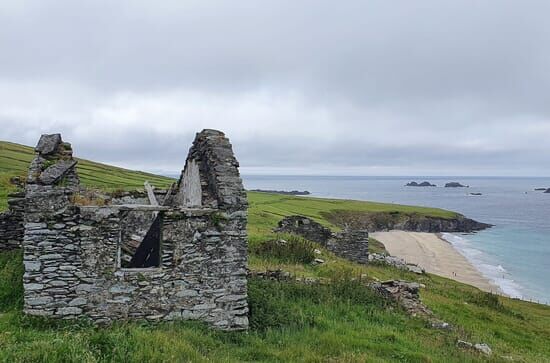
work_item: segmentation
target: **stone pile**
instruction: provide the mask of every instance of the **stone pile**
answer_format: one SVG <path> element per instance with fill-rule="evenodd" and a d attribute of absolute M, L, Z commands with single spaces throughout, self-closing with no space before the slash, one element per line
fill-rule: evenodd
<path fill-rule="evenodd" d="M 254 271 L 250 271 L 248 274 L 249 277 L 253 277 L 271 280 L 278 281 L 285 281 L 292 280 L 293 276 L 288 272 L 281 269 L 276 269 L 276 270 Z"/>
<path fill-rule="evenodd" d="M 384 254 L 370 253 L 369 256 L 369 261 L 374 262 L 386 264 L 400 269 L 406 270 L 418 274 L 422 274 L 426 271 L 419 266 L 415 264 L 411 264 L 400 258 Z"/>
<path fill-rule="evenodd" d="M 421 302 L 419 294 L 419 289 L 426 286 L 418 283 L 398 280 L 387 280 L 389 281 L 371 283 L 369 286 L 383 296 L 390 300 L 392 300 L 404 308 L 407 313 L 414 317 L 421 317 L 427 319 L 433 328 L 447 330 L 453 328 L 450 324 L 441 320 L 434 316 L 433 312 L 425 305 Z"/>
<path fill-rule="evenodd" d="M 413 316 L 431 316 L 432 313 L 420 300 L 419 294 L 420 284 L 415 282 L 411 282 L 396 280 L 390 280 L 388 281 L 372 283 L 370 286 L 384 296 L 399 303 L 407 312 Z"/>
<path fill-rule="evenodd" d="M 278 233 L 290 233 L 299 235 L 307 239 L 321 244 L 328 250 L 339 256 L 358 263 L 367 264 L 369 255 L 368 248 L 368 232 L 365 230 L 359 230 L 345 229 L 339 233 L 334 233 L 329 229 L 309 218 L 302 216 L 288 216 L 279 222 L 277 227 L 274 231 Z"/>
<path fill-rule="evenodd" d="M 458 340 L 456 345 L 460 348 L 465 349 L 469 349 L 474 350 L 480 353 L 484 354 L 488 356 L 492 355 L 492 349 L 487 344 L 483 343 L 478 343 L 474 344 L 466 341 L 460 340 Z"/>

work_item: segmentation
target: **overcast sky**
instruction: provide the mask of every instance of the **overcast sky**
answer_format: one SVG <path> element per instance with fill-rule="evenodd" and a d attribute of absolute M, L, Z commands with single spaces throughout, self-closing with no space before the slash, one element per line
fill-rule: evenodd
<path fill-rule="evenodd" d="M 71 142 L 77 156 L 127 167 L 174 174 L 182 168 L 194 134 L 204 128 L 222 129 L 233 143 L 243 173 L 375 175 L 550 175 L 550 1 L 441 1 L 319 1 L 235 1 L 73 1 L 47 1 L 3 0 L 0 4 L 0 139 L 34 145 L 41 133 L 61 132 L 65 140 Z"/>

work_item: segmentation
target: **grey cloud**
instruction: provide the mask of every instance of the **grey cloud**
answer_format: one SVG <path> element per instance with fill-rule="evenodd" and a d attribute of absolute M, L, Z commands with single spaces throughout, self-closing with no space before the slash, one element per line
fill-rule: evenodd
<path fill-rule="evenodd" d="M 0 106 L 1 137 L 32 144 L 39 131 L 63 131 L 84 156 L 133 167 L 174 171 L 180 169 L 187 146 L 197 128 L 214 127 L 225 129 L 233 141 L 244 170 L 288 168 L 310 172 L 325 170 L 367 172 L 375 165 L 406 173 L 416 170 L 436 174 L 443 168 L 461 174 L 486 172 L 496 174 L 549 174 L 547 134 L 550 130 L 550 67 L 550 26 L 547 21 L 550 5 L 547 1 L 345 1 L 305 1 L 172 1 L 157 3 L 142 1 L 10 1 L 0 4 L 0 96 L 7 102 Z"/>

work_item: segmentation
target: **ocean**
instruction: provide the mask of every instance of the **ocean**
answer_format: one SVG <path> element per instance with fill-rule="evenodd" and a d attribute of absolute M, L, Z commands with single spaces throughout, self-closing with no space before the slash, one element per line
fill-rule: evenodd
<path fill-rule="evenodd" d="M 496 284 L 509 296 L 550 304 L 550 210 L 550 195 L 533 189 L 550 186 L 550 178 L 466 177 L 367 177 L 345 176 L 252 176 L 243 175 L 243 179 L 246 189 L 297 190 L 308 190 L 316 197 L 352 199 L 443 208 L 461 213 L 478 221 L 493 224 L 492 228 L 472 234 L 454 234 L 446 233 L 442 236 L 471 262 L 483 275 Z M 425 180 L 437 185 L 437 187 L 404 187 L 407 182 Z M 444 188 L 444 183 L 456 181 L 469 186 L 469 188 Z M 482 193 L 475 197 L 469 193 Z"/>

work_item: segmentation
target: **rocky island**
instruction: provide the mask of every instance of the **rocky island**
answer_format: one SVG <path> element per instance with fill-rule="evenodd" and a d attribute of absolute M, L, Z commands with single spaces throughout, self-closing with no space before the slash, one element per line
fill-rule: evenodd
<path fill-rule="evenodd" d="M 468 185 L 464 185 L 458 182 L 450 182 L 445 184 L 445 188 L 454 188 L 469 187 Z"/>
<path fill-rule="evenodd" d="M 424 181 L 420 183 L 418 183 L 414 181 L 408 183 L 404 186 L 422 187 L 436 187 L 436 185 L 431 183 L 427 181 Z"/>

